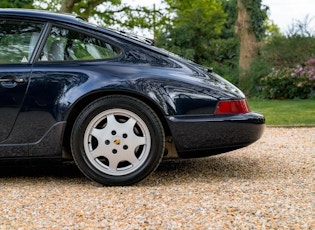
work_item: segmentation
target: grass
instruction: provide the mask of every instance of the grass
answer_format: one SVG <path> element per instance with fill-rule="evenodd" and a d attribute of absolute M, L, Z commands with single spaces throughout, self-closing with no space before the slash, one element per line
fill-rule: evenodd
<path fill-rule="evenodd" d="M 258 112 L 264 114 L 266 118 L 266 124 L 274 126 L 315 126 L 315 99 L 303 100 L 269 100 L 249 99 L 249 104 L 252 111 Z"/>

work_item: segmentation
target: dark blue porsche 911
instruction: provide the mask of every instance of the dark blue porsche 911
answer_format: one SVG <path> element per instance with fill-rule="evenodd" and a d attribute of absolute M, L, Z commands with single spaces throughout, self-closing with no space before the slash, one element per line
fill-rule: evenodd
<path fill-rule="evenodd" d="M 81 171 L 89 178 L 105 185 L 127 185 L 135 183 L 143 179 L 156 169 L 162 159 L 175 157 L 188 158 L 211 156 L 247 146 L 260 138 L 265 127 L 264 116 L 250 111 L 243 93 L 234 86 L 207 68 L 186 60 L 153 46 L 149 40 L 119 32 L 94 26 L 74 16 L 27 10 L 0 9 L 0 159 L 54 159 L 73 160 Z"/>

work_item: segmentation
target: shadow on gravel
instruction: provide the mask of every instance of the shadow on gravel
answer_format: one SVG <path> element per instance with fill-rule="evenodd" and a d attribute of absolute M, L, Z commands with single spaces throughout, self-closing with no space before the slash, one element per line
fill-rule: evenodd
<path fill-rule="evenodd" d="M 154 173 L 145 180 L 137 184 L 139 186 L 147 186 L 161 184 L 169 184 L 188 183 L 192 181 L 199 182 L 206 182 L 216 180 L 224 180 L 227 178 L 254 179 L 262 177 L 266 172 L 260 167 L 258 162 L 254 159 L 245 157 L 234 157 L 230 154 L 206 158 L 192 159 L 170 160 L 162 161 L 160 165 Z M 11 178 L 24 180 L 49 177 L 49 180 L 64 181 L 75 179 L 89 182 L 76 166 L 73 162 L 62 163 L 41 162 L 22 162 L 12 165 L 5 164 L 0 164 L 0 179 Z"/>
<path fill-rule="evenodd" d="M 19 162 L 15 163 L 9 162 L 4 165 L 2 162 L 0 165 L 0 178 L 13 177 L 55 177 L 56 179 L 61 178 L 84 178 L 84 177 L 79 170 L 76 165 L 72 162 L 60 163 L 62 162 L 32 162 L 27 161 L 23 162 Z"/>

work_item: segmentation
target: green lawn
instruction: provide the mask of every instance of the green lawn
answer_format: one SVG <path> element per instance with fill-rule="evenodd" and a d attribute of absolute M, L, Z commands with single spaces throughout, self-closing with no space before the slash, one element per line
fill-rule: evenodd
<path fill-rule="evenodd" d="M 305 100 L 268 100 L 250 99 L 248 100 L 251 110 L 264 114 L 266 118 L 266 125 L 287 126 L 315 126 L 315 99 Z"/>

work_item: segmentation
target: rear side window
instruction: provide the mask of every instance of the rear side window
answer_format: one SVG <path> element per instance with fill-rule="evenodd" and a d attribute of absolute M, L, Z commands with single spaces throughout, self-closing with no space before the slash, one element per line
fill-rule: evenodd
<path fill-rule="evenodd" d="M 119 49 L 105 41 L 99 39 L 89 35 L 72 30 L 57 27 L 53 26 L 51 31 L 44 47 L 41 54 L 39 61 L 71 61 L 90 60 L 107 59 L 117 57 L 121 53 Z"/>
<path fill-rule="evenodd" d="M 29 59 L 31 56 L 38 41 L 39 35 L 42 28 L 42 24 L 35 23 L 22 21 L 4 20 L 0 20 L 0 64 L 7 64 L 28 63 Z"/>

